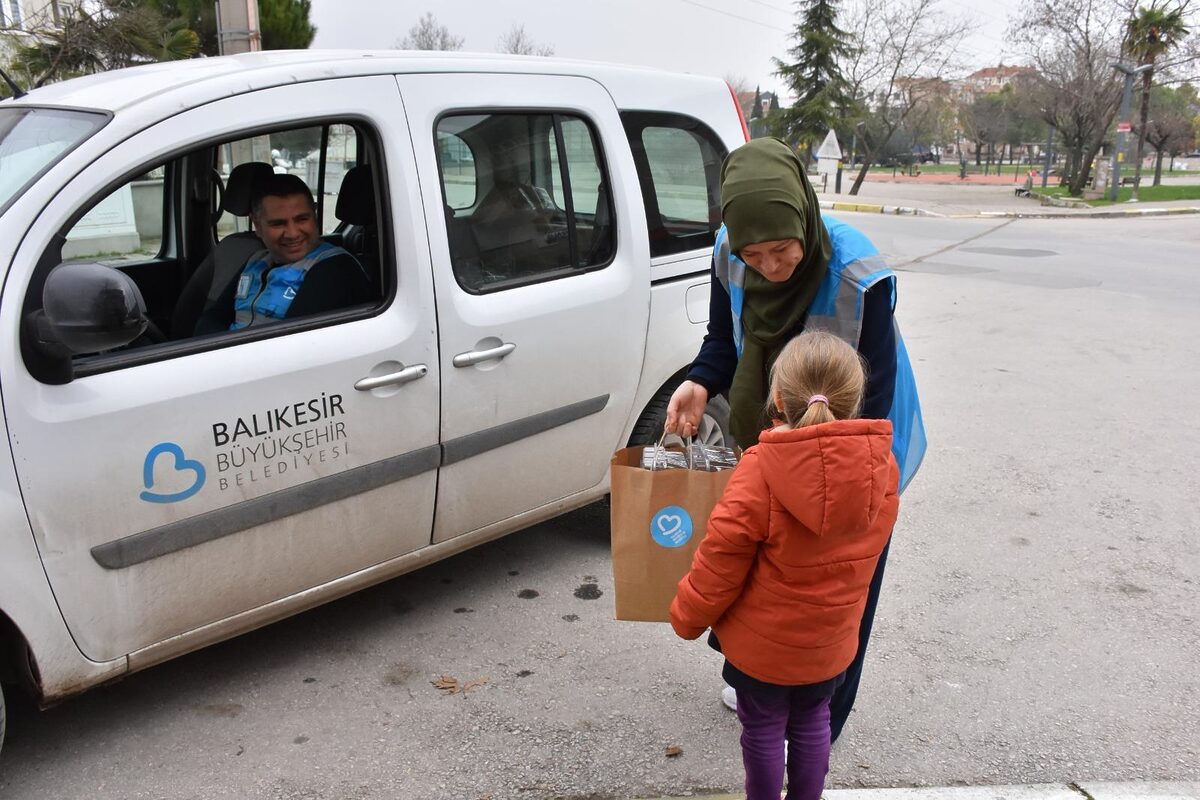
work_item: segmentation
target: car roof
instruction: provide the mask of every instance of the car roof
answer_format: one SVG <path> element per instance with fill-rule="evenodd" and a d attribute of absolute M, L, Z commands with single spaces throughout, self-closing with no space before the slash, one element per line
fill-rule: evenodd
<path fill-rule="evenodd" d="M 398 51 L 295 50 L 263 52 L 155 63 L 81 77 L 32 90 L 16 101 L 4 101 L 0 108 L 16 105 L 53 106 L 116 112 L 139 104 L 165 102 L 178 109 L 221 97 L 289 83 L 359 75 L 425 72 L 483 72 L 576 75 L 597 79 L 609 88 L 633 97 L 648 75 L 658 76 L 657 81 L 712 82 L 718 79 L 683 75 L 648 68 L 615 65 L 576 60 L 496 54 Z"/>

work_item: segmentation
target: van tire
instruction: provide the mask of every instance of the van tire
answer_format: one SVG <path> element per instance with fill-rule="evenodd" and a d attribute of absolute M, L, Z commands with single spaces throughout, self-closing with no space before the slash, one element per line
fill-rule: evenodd
<path fill-rule="evenodd" d="M 2 683 L 0 685 L 0 752 L 2 752 L 5 735 L 6 725 L 6 710 L 4 692 Z"/>
<path fill-rule="evenodd" d="M 657 444 L 663 433 L 669 401 L 678 385 L 672 385 L 663 389 L 650 401 L 634 428 L 629 440 L 629 446 L 641 446 Z M 728 403 L 724 396 L 718 395 L 708 401 L 697 438 L 705 444 L 717 446 L 733 447 L 733 438 L 729 431 L 729 423 L 730 411 Z"/>

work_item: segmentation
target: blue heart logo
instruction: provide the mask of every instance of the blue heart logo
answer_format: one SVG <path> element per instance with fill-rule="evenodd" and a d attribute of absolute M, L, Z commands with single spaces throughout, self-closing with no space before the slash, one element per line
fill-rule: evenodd
<path fill-rule="evenodd" d="M 147 454 L 143 469 L 143 481 L 146 490 L 140 493 L 140 497 L 143 501 L 155 503 L 175 503 L 186 499 L 196 494 L 204 486 L 206 478 L 206 470 L 199 461 L 187 459 L 180 445 L 168 442 L 155 445 Z M 183 491 L 167 494 L 150 491 L 154 486 L 154 472 L 155 464 L 159 456 L 168 454 L 174 457 L 173 469 L 177 472 L 191 471 L 195 477 L 191 486 Z"/>
<path fill-rule="evenodd" d="M 658 511 L 651 520 L 651 533 L 653 540 L 661 546 L 667 548 L 675 548 L 682 547 L 692 538 L 693 530 L 693 524 L 691 516 L 684 508 L 677 506 L 668 506 Z"/>

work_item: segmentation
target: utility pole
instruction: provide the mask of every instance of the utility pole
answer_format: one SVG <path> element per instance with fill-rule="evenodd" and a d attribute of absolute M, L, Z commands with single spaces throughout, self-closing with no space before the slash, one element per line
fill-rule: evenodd
<path fill-rule="evenodd" d="M 1108 198 L 1115 203 L 1118 199 L 1120 183 L 1120 164 L 1123 158 L 1127 144 L 1127 137 L 1131 130 L 1131 109 L 1132 85 L 1135 77 L 1152 68 L 1151 64 L 1143 65 L 1133 69 L 1121 63 L 1115 63 L 1111 66 L 1124 75 L 1124 84 L 1117 126 L 1118 141 L 1114 149 L 1112 163 L 1112 181 Z M 1137 201 L 1136 193 L 1131 200 Z"/>
<path fill-rule="evenodd" d="M 262 47 L 257 4 L 257 0 L 215 0 L 218 47 L 219 55 L 225 55 L 260 51 Z"/>

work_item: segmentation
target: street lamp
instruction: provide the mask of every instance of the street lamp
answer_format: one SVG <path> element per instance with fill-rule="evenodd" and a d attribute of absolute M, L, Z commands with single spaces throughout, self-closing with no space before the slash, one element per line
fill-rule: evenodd
<path fill-rule="evenodd" d="M 1112 182 L 1110 188 L 1109 197 L 1112 202 L 1117 202 L 1120 183 L 1120 161 L 1126 147 L 1126 138 L 1131 129 L 1131 119 L 1130 121 L 1132 85 L 1135 77 L 1153 68 L 1153 64 L 1147 64 L 1132 68 L 1118 62 L 1110 65 L 1116 70 L 1122 73 L 1125 77 L 1117 127 L 1118 141 L 1113 153 L 1112 166 Z"/>

